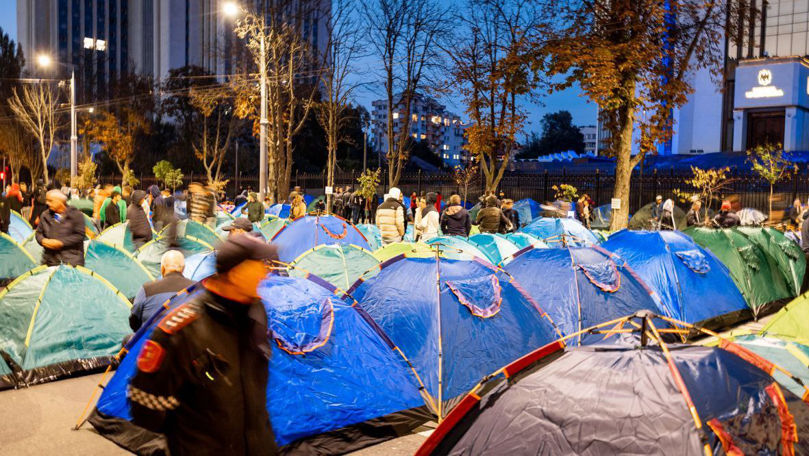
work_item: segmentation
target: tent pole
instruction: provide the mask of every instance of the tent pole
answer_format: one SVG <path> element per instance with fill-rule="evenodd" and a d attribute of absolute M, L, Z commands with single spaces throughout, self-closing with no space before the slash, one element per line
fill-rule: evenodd
<path fill-rule="evenodd" d="M 436 271 L 437 304 L 436 309 L 437 318 L 438 350 L 438 402 L 437 400 L 438 420 L 439 425 L 443 420 L 443 386 L 442 377 L 443 355 L 441 319 L 441 299 L 440 276 L 440 249 L 438 245 L 435 245 Z"/>
<path fill-rule="evenodd" d="M 87 403 L 78 419 L 76 424 L 71 430 L 77 431 L 86 423 L 89 418 L 87 413 L 99 390 L 104 388 L 104 381 L 109 373 L 112 369 L 114 363 L 110 363 L 99 382 L 93 390 Z M 115 361 L 120 361 L 122 355 L 125 355 L 128 351 L 124 346 L 115 356 Z"/>

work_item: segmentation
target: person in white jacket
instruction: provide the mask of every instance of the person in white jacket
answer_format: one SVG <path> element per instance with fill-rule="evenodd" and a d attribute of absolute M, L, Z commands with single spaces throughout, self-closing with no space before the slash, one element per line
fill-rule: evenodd
<path fill-rule="evenodd" d="M 376 224 L 380 231 L 382 239 L 382 246 L 401 241 L 405 233 L 404 218 L 404 211 L 402 205 L 397 201 L 401 193 L 398 188 L 394 187 L 389 190 L 388 198 L 377 208 L 376 217 Z"/>
<path fill-rule="evenodd" d="M 426 197 L 426 201 L 423 200 L 419 207 L 419 220 L 416 224 L 416 229 L 420 232 L 421 236 L 420 240 L 424 242 L 428 241 L 439 235 L 440 221 L 439 212 L 434 208 L 437 200 L 437 193 L 429 192 Z"/>

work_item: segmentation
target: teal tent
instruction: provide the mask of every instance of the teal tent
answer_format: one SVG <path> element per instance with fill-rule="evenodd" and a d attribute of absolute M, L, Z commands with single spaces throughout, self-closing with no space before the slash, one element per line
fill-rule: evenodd
<path fill-rule="evenodd" d="M 43 249 L 41 245 L 37 242 L 34 232 L 29 237 L 24 240 L 21 244 L 31 256 L 36 264 L 38 265 L 42 262 Z"/>
<path fill-rule="evenodd" d="M 6 281 L 12 280 L 38 265 L 39 261 L 35 260 L 33 256 L 20 244 L 12 238 L 4 233 L 0 233 L 0 284 Z"/>
<path fill-rule="evenodd" d="M 189 236 L 195 239 L 203 241 L 208 244 L 215 245 L 221 240 L 220 236 L 213 229 L 208 226 L 192 220 L 184 220 L 179 222 L 178 221 L 176 234 L 178 238 L 181 238 Z M 158 237 L 162 237 L 168 228 L 169 227 L 163 229 Z"/>
<path fill-rule="evenodd" d="M 376 225 L 372 224 L 359 224 L 355 226 L 363 235 L 367 240 L 371 250 L 376 250 L 382 247 L 381 233 L 379 229 Z"/>
<path fill-rule="evenodd" d="M 92 240 L 86 245 L 85 254 L 85 267 L 104 277 L 124 295 L 131 301 L 144 283 L 154 280 L 154 276 L 130 253 L 120 248 L 98 240 Z"/>
<path fill-rule="evenodd" d="M 132 236 L 128 226 L 128 222 L 120 223 L 111 226 L 102 231 L 95 239 L 99 240 L 111 245 L 122 248 L 129 252 L 135 252 L 136 248 L 132 241 Z"/>
<path fill-rule="evenodd" d="M 489 261 L 489 258 L 481 249 L 465 238 L 453 236 L 437 236 L 428 241 L 427 244 L 432 245 L 439 245 L 448 250 L 455 250 L 484 260 Z"/>
<path fill-rule="evenodd" d="M 107 281 L 86 268 L 63 266 L 52 267 L 40 266 L 20 276 L 0 294 L 0 351 L 11 367 L 28 384 L 40 383 L 78 372 L 94 370 L 108 365 L 113 355 L 119 352 L 123 337 L 129 333 L 128 318 L 130 310 L 129 301 Z"/>
<path fill-rule="evenodd" d="M 269 216 L 260 224 L 259 229 L 264 237 L 267 239 L 271 239 L 283 228 L 289 223 L 287 219 L 284 219 L 273 216 Z"/>
<path fill-rule="evenodd" d="M 495 234 L 485 233 L 469 236 L 468 241 L 480 249 L 486 255 L 488 260 L 493 264 L 499 264 L 503 259 L 513 255 L 521 249 L 518 246 L 506 238 Z"/>
<path fill-rule="evenodd" d="M 10 220 L 8 234 L 19 243 L 23 242 L 28 237 L 33 233 L 33 229 L 26 219 L 23 218 L 20 214 L 15 211 L 11 211 L 11 215 Z"/>
<path fill-rule="evenodd" d="M 549 248 L 549 246 L 544 242 L 540 240 L 531 234 L 518 232 L 502 235 L 498 235 L 504 237 L 510 241 L 514 244 L 521 250 L 528 247 L 532 246 L 536 248 Z"/>
<path fill-rule="evenodd" d="M 85 233 L 88 239 L 93 239 L 99 235 L 99 231 L 96 225 L 94 220 L 88 215 L 83 213 L 83 216 L 85 224 Z"/>
<path fill-rule="evenodd" d="M 165 239 L 159 239 L 153 240 L 145 244 L 136 252 L 135 256 L 150 273 L 155 277 L 160 277 L 160 264 L 163 254 L 170 250 L 178 250 L 186 257 L 200 253 L 210 252 L 214 250 L 213 246 L 203 241 L 192 236 L 187 235 L 176 239 L 176 246 L 170 247 Z"/>
<path fill-rule="evenodd" d="M 304 277 L 310 273 L 322 278 L 338 289 L 346 290 L 366 271 L 380 263 L 369 250 L 353 245 L 326 245 L 322 244 L 302 254 L 290 264 L 289 275 L 295 277 Z"/>

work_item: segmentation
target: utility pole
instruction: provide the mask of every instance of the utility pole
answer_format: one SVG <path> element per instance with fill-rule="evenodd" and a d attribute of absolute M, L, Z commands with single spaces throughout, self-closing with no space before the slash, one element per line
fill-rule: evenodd
<path fill-rule="evenodd" d="M 363 171 L 364 173 L 367 169 L 367 132 L 365 128 L 363 130 L 363 135 L 364 139 L 363 144 Z"/>

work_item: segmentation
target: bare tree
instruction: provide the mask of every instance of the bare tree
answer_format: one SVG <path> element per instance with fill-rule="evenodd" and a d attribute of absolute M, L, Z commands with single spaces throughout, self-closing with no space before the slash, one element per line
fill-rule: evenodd
<path fill-rule="evenodd" d="M 58 110 L 60 98 L 60 90 L 52 85 L 40 82 L 23 86 L 20 90 L 14 89 L 13 94 L 9 101 L 9 106 L 23 127 L 33 135 L 38 140 L 43 179 L 46 184 L 50 182 L 47 165 L 58 131 L 64 126 L 60 121 L 62 116 Z"/>
<path fill-rule="evenodd" d="M 383 78 L 387 104 L 387 136 L 388 186 L 396 186 L 409 157 L 408 140 L 412 118 L 412 104 L 419 91 L 427 88 L 431 69 L 439 66 L 442 57 L 438 43 L 446 32 L 447 11 L 432 0 L 374 0 L 368 8 L 367 19 L 370 31 L 369 38 L 382 62 L 384 73 Z M 394 121 L 399 125 L 398 135 L 394 131 Z"/>
<path fill-rule="evenodd" d="M 337 151 L 339 144 L 349 139 L 344 133 L 345 124 L 351 119 L 346 115 L 353 92 L 360 84 L 350 82 L 350 76 L 355 71 L 354 65 L 357 58 L 362 56 L 361 45 L 362 33 L 355 18 L 357 13 L 354 0 L 336 0 L 333 4 L 333 13 L 327 26 L 328 44 L 321 57 L 323 70 L 320 77 L 322 88 L 321 101 L 315 106 L 318 120 L 325 132 L 327 141 L 327 186 L 334 187 L 335 171 L 337 159 Z M 327 211 L 331 213 L 332 203 L 332 194 L 327 194 Z"/>
<path fill-rule="evenodd" d="M 468 142 L 467 148 L 479 164 L 484 176 L 486 191 L 495 191 L 505 172 L 517 145 L 517 136 L 522 129 L 526 118 L 524 110 L 520 107 L 524 97 L 530 96 L 540 83 L 540 79 L 531 66 L 534 56 L 534 44 L 540 33 L 538 15 L 532 0 L 469 0 L 466 6 L 458 16 L 458 22 L 464 25 L 445 50 L 451 62 L 450 72 L 453 82 L 460 88 L 472 125 L 465 130 Z"/>
<path fill-rule="evenodd" d="M 317 10 L 321 2 L 314 6 L 307 2 L 298 2 L 291 0 L 281 0 L 276 2 L 264 2 L 261 14 L 247 14 L 238 20 L 235 31 L 239 37 L 247 40 L 246 44 L 255 65 L 260 68 L 264 60 L 267 77 L 268 119 L 268 188 L 271 199 L 283 200 L 289 187 L 293 162 L 294 138 L 302 129 L 314 103 L 320 71 L 315 55 L 307 41 L 302 37 L 305 23 L 311 23 L 311 17 L 327 16 Z M 241 117 L 248 117 L 254 120 L 254 125 L 258 128 L 260 85 L 255 85 L 255 76 L 246 74 L 232 78 L 232 86 L 237 94 L 237 114 Z"/>
<path fill-rule="evenodd" d="M 216 187 L 222 182 L 221 170 L 224 159 L 229 149 L 233 133 L 236 127 L 237 118 L 234 114 L 231 102 L 233 97 L 230 88 L 226 86 L 216 85 L 212 87 L 192 87 L 189 94 L 191 105 L 197 109 L 202 116 L 202 130 L 199 136 L 193 144 L 195 155 L 202 163 L 206 171 L 208 183 Z"/>

